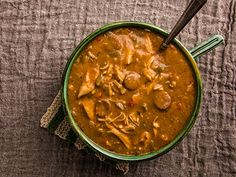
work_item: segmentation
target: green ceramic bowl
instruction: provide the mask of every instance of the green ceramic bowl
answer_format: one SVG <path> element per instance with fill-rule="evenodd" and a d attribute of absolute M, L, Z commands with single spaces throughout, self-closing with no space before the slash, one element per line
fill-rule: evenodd
<path fill-rule="evenodd" d="M 191 116 L 185 126 L 179 134 L 168 144 L 162 148 L 158 150 L 144 155 L 140 155 L 132 156 L 118 154 L 110 151 L 102 147 L 95 143 L 88 137 L 84 133 L 77 124 L 72 115 L 69 107 L 68 100 L 68 92 L 67 88 L 69 77 L 71 70 L 73 64 L 80 54 L 84 47 L 94 39 L 101 34 L 113 29 L 125 27 L 132 27 L 148 29 L 152 31 L 165 37 L 168 33 L 162 29 L 156 26 L 150 24 L 138 22 L 132 22 L 128 21 L 126 22 L 117 22 L 111 23 L 102 27 L 89 35 L 76 47 L 74 51 L 71 55 L 65 69 L 62 81 L 63 81 L 63 98 L 64 110 L 67 116 L 67 119 L 74 131 L 81 139 L 86 145 L 94 151 L 99 153 L 110 159 L 120 161 L 138 161 L 150 159 L 157 157 L 169 151 L 179 143 L 187 134 L 190 130 L 194 123 L 197 117 L 200 108 L 202 96 L 202 83 L 200 74 L 199 70 L 195 61 L 198 57 L 217 46 L 223 41 L 223 37 L 219 35 L 215 35 L 208 40 L 190 50 L 187 49 L 181 42 L 176 39 L 173 42 L 185 55 L 191 66 L 195 76 L 197 93 L 196 98 L 195 106 Z"/>

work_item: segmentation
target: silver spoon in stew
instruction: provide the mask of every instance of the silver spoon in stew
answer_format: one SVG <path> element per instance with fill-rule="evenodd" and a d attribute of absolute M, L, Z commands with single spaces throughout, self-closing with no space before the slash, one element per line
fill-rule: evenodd
<path fill-rule="evenodd" d="M 162 51 L 166 48 L 167 48 L 169 44 L 180 32 L 186 25 L 194 16 L 203 6 L 207 1 L 208 0 L 191 0 L 191 1 L 179 19 L 172 30 L 161 45 L 160 47 L 160 51 Z"/>

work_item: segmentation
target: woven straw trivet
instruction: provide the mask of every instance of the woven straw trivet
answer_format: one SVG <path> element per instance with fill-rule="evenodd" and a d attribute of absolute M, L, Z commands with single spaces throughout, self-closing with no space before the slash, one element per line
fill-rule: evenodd
<path fill-rule="evenodd" d="M 78 150 L 82 150 L 85 149 L 89 151 L 87 152 L 92 152 L 85 145 L 76 135 L 71 128 L 65 117 L 65 115 L 63 111 L 61 97 L 61 91 L 59 91 L 57 95 L 45 114 L 42 117 L 40 121 L 40 126 L 47 129 L 52 133 L 58 136 L 62 139 L 67 141 L 72 144 L 76 146 Z M 113 165 L 117 169 L 121 170 L 125 175 L 129 170 L 129 163 L 119 162 L 114 162 L 107 159 L 100 155 L 95 153 L 95 157 L 96 155 L 98 157 L 100 161 L 107 162 Z"/>

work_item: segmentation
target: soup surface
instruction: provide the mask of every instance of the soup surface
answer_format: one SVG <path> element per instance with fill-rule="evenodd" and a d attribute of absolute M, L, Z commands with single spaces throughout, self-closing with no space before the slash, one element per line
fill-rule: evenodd
<path fill-rule="evenodd" d="M 68 98 L 69 104 L 73 117 L 86 135 L 96 143 L 109 150 L 120 154 L 131 155 L 136 155 L 145 154 L 160 149 L 174 139 L 184 127 L 190 117 L 195 105 L 196 85 L 191 67 L 185 57 L 174 45 L 170 45 L 166 50 L 160 53 L 158 50 L 163 40 L 158 34 L 147 30 L 135 28 L 120 28 L 104 33 L 96 38 L 86 46 L 72 66 L 68 86 Z"/>

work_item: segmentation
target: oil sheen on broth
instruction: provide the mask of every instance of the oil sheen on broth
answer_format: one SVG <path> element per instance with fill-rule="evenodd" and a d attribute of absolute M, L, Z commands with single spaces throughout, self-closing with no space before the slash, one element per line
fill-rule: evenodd
<path fill-rule="evenodd" d="M 155 33 L 147 30 L 135 28 L 120 28 L 105 33 L 99 36 L 87 45 L 73 65 L 70 75 L 68 86 L 68 96 L 69 104 L 73 117 L 81 129 L 88 137 L 101 146 L 109 150 L 120 154 L 133 155 L 145 154 L 160 149 L 174 139 L 184 127 L 190 116 L 194 108 L 196 91 L 194 76 L 191 67 L 185 57 L 174 45 L 171 45 L 164 51 L 159 54 L 158 49 L 163 39 Z"/>

